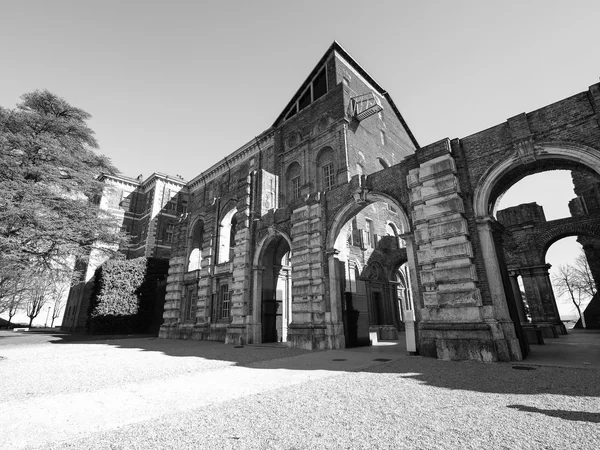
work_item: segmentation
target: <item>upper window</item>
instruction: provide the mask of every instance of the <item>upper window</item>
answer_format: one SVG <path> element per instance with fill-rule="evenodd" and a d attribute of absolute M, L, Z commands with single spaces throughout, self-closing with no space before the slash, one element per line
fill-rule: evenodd
<path fill-rule="evenodd" d="M 194 226 L 193 231 L 191 237 L 191 247 L 188 262 L 188 271 L 200 270 L 201 266 L 202 254 L 202 250 L 204 230 L 204 223 L 202 220 L 198 220 Z"/>
<path fill-rule="evenodd" d="M 327 163 L 322 167 L 323 175 L 323 187 L 325 191 L 332 189 L 334 185 L 334 168 L 333 163 Z"/>
<path fill-rule="evenodd" d="M 231 261 L 235 244 L 235 235 L 237 223 L 237 219 L 235 218 L 236 208 L 233 208 L 224 216 L 220 224 L 219 237 L 219 245 L 217 259 L 219 264 Z"/>
<path fill-rule="evenodd" d="M 298 162 L 292 162 L 288 168 L 286 174 L 287 186 L 287 190 L 286 194 L 287 196 L 288 202 L 296 199 L 300 197 L 301 185 L 301 168 Z"/>
<path fill-rule="evenodd" d="M 173 242 L 174 230 L 175 226 L 174 223 L 167 223 L 164 232 L 163 240 L 168 243 L 172 243 Z"/>
<path fill-rule="evenodd" d="M 333 149 L 326 147 L 319 152 L 316 162 L 317 168 L 317 190 L 322 191 L 326 191 L 332 189 L 336 184 L 334 157 Z"/>
<path fill-rule="evenodd" d="M 326 68 L 324 65 L 312 79 L 306 88 L 286 113 L 283 120 L 287 120 L 327 93 L 327 73 Z"/>

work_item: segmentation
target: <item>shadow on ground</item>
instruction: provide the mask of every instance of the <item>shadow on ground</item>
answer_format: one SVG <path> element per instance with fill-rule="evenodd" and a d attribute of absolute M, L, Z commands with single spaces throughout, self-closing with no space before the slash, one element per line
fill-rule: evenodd
<path fill-rule="evenodd" d="M 556 410 L 548 410 L 522 405 L 508 405 L 507 408 L 515 409 L 524 412 L 537 413 L 566 420 L 587 422 L 596 423 L 600 423 L 600 413 L 594 413 L 578 411 Z"/>
<path fill-rule="evenodd" d="M 533 395 L 546 394 L 576 396 L 600 397 L 600 371 L 592 369 L 540 366 L 504 363 L 487 364 L 470 361 L 457 362 L 407 355 L 402 345 L 392 345 L 344 350 L 314 351 L 287 348 L 283 346 L 257 345 L 236 346 L 224 344 L 220 342 L 160 339 L 153 337 L 135 335 L 123 336 L 95 336 L 54 331 L 50 333 L 40 331 L 24 333 L 11 333 L 13 345 L 75 345 L 80 344 L 106 346 L 122 349 L 131 349 L 148 352 L 159 352 L 170 357 L 189 357 L 228 362 L 238 366 L 260 369 L 315 370 L 358 372 L 369 374 L 386 374 L 392 383 L 396 378 L 412 379 L 424 384 L 448 389 L 504 394 L 522 394 Z M 531 411 L 546 414 L 560 414 L 561 411 L 541 411 Z M 597 415 L 590 415 L 587 419 L 597 420 Z M 7 345 L 7 339 L 0 341 L 0 346 Z M 6 336 L 7 332 L 1 332 L 0 336 Z M 561 412 L 568 416 L 570 412 Z"/>

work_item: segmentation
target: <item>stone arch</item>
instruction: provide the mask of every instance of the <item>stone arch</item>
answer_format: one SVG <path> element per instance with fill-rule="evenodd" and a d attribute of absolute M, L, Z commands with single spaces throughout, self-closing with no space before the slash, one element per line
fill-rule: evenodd
<path fill-rule="evenodd" d="M 401 228 L 405 234 L 411 230 L 409 217 L 403 205 L 395 198 L 387 194 L 375 191 L 376 192 L 369 192 L 367 196 L 367 200 L 359 202 L 353 199 L 349 199 L 346 203 L 335 215 L 327 232 L 326 245 L 327 249 L 334 249 L 337 236 L 345 223 L 353 216 L 368 205 L 381 201 L 393 204 L 398 210 Z"/>
<path fill-rule="evenodd" d="M 530 157 L 536 161 L 526 163 L 541 167 L 550 160 L 560 161 L 570 164 L 582 165 L 589 168 L 600 175 L 600 150 L 585 145 L 566 142 L 549 142 L 534 145 Z M 497 198 L 492 198 L 494 191 L 505 176 L 516 169 L 521 168 L 524 163 L 521 155 L 517 151 L 513 153 L 490 167 L 480 178 L 475 189 L 473 203 L 475 215 L 480 218 L 492 214 Z"/>
<path fill-rule="evenodd" d="M 570 221 L 570 222 L 551 229 L 538 235 L 537 239 L 540 245 L 539 261 L 542 262 L 546 261 L 546 255 L 549 248 L 556 242 L 563 238 L 571 236 L 580 236 L 582 235 L 594 238 L 600 238 L 600 225 L 589 223 L 578 223 L 574 221 Z"/>
<path fill-rule="evenodd" d="M 291 238 L 284 232 L 272 226 L 268 230 L 267 234 L 257 243 L 253 261 L 253 268 L 252 313 L 251 322 L 248 327 L 247 332 L 248 333 L 247 340 L 252 343 L 262 343 L 264 340 L 263 317 L 263 296 L 264 284 L 263 286 L 265 256 L 269 251 L 274 252 L 273 247 L 287 247 L 291 259 L 292 245 Z"/>

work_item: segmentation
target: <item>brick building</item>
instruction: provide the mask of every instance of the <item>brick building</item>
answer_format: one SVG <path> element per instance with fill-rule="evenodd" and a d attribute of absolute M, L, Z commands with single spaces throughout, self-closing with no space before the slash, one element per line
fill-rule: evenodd
<path fill-rule="evenodd" d="M 159 173 L 155 173 L 144 180 L 142 174 L 135 179 L 119 175 L 102 174 L 98 179 L 104 183 L 103 192 L 98 201 L 101 208 L 117 218 L 123 230 L 130 235 L 131 239 L 127 247 L 120 249 L 128 259 L 144 256 L 168 259 L 170 257 L 175 227 L 177 222 L 186 211 L 186 199 L 178 194 L 187 182 L 178 176 L 174 177 Z M 61 328 L 69 330 L 81 328 L 85 326 L 92 285 L 91 281 L 97 268 L 107 259 L 107 255 L 99 248 L 92 251 L 87 264 L 78 263 L 77 268 L 81 275 L 80 282 L 71 287 L 68 297 Z"/>
<path fill-rule="evenodd" d="M 600 84 L 592 85 L 589 90 L 527 114 L 520 114 L 486 130 L 461 139 L 446 139 L 420 148 L 389 94 L 336 42 L 327 51 L 270 128 L 184 185 L 188 213 L 175 226 L 161 337 L 217 340 L 232 343 L 287 342 L 290 346 L 306 348 L 338 348 L 368 344 L 371 339 L 393 338 L 404 328 L 408 349 L 423 355 L 447 359 L 519 360 L 525 357 L 539 329 L 550 339 L 565 332 L 557 312 L 544 259 L 548 245 L 564 236 L 575 235 L 590 238 L 600 236 L 600 220 L 593 209 L 580 207 L 571 224 L 549 224 L 538 240 L 543 245 L 527 246 L 518 258 L 507 237 L 515 236 L 525 217 L 541 218 L 535 207 L 505 214 L 504 225 L 495 219 L 498 198 L 519 180 L 536 172 L 563 169 L 585 174 L 592 185 L 579 188 L 580 205 L 594 203 L 592 196 L 600 174 Z M 523 306 L 514 286 L 515 276 L 523 276 L 532 322 L 522 316 Z"/>

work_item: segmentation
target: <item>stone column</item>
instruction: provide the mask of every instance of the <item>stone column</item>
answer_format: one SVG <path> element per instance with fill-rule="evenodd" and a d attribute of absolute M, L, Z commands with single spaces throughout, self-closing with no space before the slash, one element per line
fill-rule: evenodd
<path fill-rule="evenodd" d="M 520 322 L 523 323 L 529 322 L 525 312 L 524 304 L 519 284 L 518 283 L 518 273 L 515 271 L 511 271 L 509 274 L 512 290 L 516 305 L 519 317 Z"/>
<path fill-rule="evenodd" d="M 330 249 L 326 252 L 328 261 L 329 281 L 329 293 L 330 311 L 328 328 L 332 339 L 334 348 L 345 348 L 345 337 L 343 328 L 342 311 L 342 296 L 340 278 L 339 261 L 337 258 L 338 250 L 334 249 Z"/>
<path fill-rule="evenodd" d="M 417 348 L 417 332 L 415 322 L 420 316 L 420 305 L 422 304 L 417 284 L 416 265 L 414 250 L 414 236 L 411 234 L 404 234 L 400 237 L 405 240 L 407 254 L 409 273 L 409 286 L 410 292 L 409 299 L 410 309 L 405 309 L 404 313 L 405 335 L 407 352 L 414 355 L 418 353 Z M 418 317 L 415 317 L 415 311 L 419 310 Z"/>
<path fill-rule="evenodd" d="M 504 360 L 523 360 L 523 355 L 519 341 L 517 337 L 514 324 L 510 316 L 499 263 L 492 229 L 495 219 L 490 216 L 476 218 L 480 249 L 483 255 L 485 270 L 492 303 L 482 307 L 482 315 L 486 323 L 490 325 L 491 332 L 499 347 L 499 352 L 506 351 Z"/>
<path fill-rule="evenodd" d="M 566 334 L 566 329 L 560 318 L 548 272 L 550 265 L 548 264 L 525 267 L 521 267 L 520 270 L 522 276 L 531 316 L 532 316 L 532 323 L 538 325 L 545 337 L 558 337 L 559 334 Z"/>
<path fill-rule="evenodd" d="M 252 301 L 253 303 L 251 321 L 248 325 L 247 330 L 247 343 L 262 343 L 262 288 L 263 280 L 262 282 L 264 267 L 262 266 L 254 266 L 252 270 L 253 274 L 253 278 Z"/>

